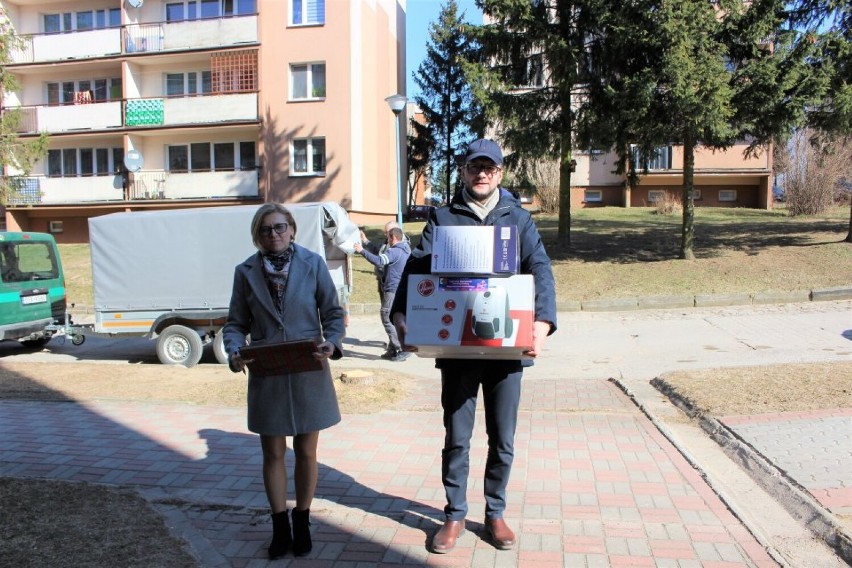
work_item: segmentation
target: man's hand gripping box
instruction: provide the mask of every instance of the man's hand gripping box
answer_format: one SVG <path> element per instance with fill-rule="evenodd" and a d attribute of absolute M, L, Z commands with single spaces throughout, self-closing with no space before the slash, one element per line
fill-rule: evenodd
<path fill-rule="evenodd" d="M 534 281 L 532 275 L 515 275 L 507 277 L 468 277 L 425 275 L 410 275 L 408 288 L 405 344 L 418 347 L 417 352 L 421 357 L 507 359 L 515 360 L 527 358 L 523 353 L 533 347 L 534 297 Z"/>

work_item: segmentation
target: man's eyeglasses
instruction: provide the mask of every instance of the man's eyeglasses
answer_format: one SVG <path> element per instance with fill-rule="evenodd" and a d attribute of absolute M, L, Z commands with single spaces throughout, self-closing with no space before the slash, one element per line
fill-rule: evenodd
<path fill-rule="evenodd" d="M 284 222 L 285 223 L 279 223 L 269 226 L 261 226 L 259 230 L 259 234 L 264 237 L 267 237 L 271 236 L 273 231 L 278 235 L 283 235 L 287 231 L 289 227 L 288 223 Z"/>
<path fill-rule="evenodd" d="M 481 172 L 484 172 L 487 176 L 492 176 L 502 169 L 495 165 L 467 164 L 463 167 L 465 167 L 468 173 L 472 175 L 477 175 Z"/>

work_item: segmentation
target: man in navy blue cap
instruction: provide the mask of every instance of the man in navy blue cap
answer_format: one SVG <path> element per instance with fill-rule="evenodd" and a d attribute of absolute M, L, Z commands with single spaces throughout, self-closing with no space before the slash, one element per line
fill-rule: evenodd
<path fill-rule="evenodd" d="M 458 538 L 464 531 L 468 506 L 466 494 L 469 465 L 469 453 L 478 393 L 482 388 L 488 446 L 484 477 L 485 511 L 485 526 L 492 544 L 499 549 L 512 549 L 516 543 L 516 536 L 503 518 L 506 505 L 506 491 L 514 455 L 514 441 L 521 390 L 522 367 L 533 364 L 530 360 L 456 359 L 436 359 L 442 377 L 441 396 L 445 437 L 442 453 L 442 479 L 447 499 L 445 523 L 432 539 L 431 548 L 434 553 L 446 553 L 454 548 Z M 400 282 L 391 315 L 404 346 L 406 327 L 405 317 L 408 275 L 429 273 L 434 228 L 439 225 L 490 226 L 517 226 L 521 260 L 520 273 L 533 274 L 535 285 L 535 319 L 533 337 L 534 348 L 526 354 L 535 357 L 542 353 L 546 337 L 556 330 L 555 284 L 549 259 L 530 214 L 510 192 L 501 188 L 503 157 L 500 147 L 493 140 L 479 139 L 470 144 L 465 154 L 461 172 L 465 186 L 448 205 L 432 211 L 422 233 L 420 243 L 411 254 Z"/>

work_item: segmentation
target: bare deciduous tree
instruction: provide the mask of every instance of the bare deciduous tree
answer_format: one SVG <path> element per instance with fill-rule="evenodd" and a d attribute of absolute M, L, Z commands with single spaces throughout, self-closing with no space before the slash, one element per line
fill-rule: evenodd
<path fill-rule="evenodd" d="M 776 155 L 776 170 L 781 179 L 780 183 L 785 195 L 788 211 L 791 216 L 820 214 L 843 198 L 840 182 L 852 179 L 852 138 L 847 136 L 830 138 L 816 136 L 814 130 L 804 129 L 796 132 L 786 146 L 779 145 Z"/>

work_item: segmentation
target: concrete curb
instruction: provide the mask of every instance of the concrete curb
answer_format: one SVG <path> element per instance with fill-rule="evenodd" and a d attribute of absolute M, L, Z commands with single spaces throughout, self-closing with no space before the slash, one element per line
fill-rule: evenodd
<path fill-rule="evenodd" d="M 684 295 L 671 295 L 583 300 L 557 300 L 557 311 L 562 312 L 588 311 L 593 312 L 615 312 L 641 310 L 736 306 L 743 305 L 754 305 L 846 300 L 852 299 L 852 285 L 839 287 L 788 291 L 766 291 L 762 292 Z M 348 310 L 352 315 L 368 314 L 379 314 L 381 303 L 351 303 Z M 73 314 L 94 314 L 94 306 L 77 304 L 68 310 Z"/>
<path fill-rule="evenodd" d="M 726 455 L 737 464 L 757 483 L 794 517 L 831 548 L 846 562 L 852 566 L 852 537 L 837 521 L 833 514 L 816 501 L 805 489 L 770 462 L 766 457 L 735 433 L 713 417 L 706 416 L 695 408 L 662 380 L 655 378 L 649 383 L 691 418 L 695 419 L 703 431 L 720 446 Z M 696 463 L 692 465 L 700 470 Z"/>

